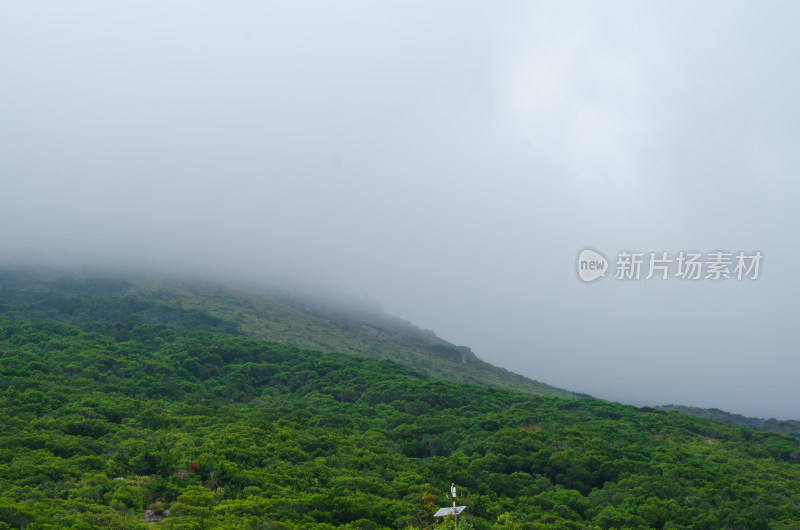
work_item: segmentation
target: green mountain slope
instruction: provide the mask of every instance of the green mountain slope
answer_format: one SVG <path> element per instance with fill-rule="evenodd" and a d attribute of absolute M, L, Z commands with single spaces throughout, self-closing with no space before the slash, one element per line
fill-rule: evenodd
<path fill-rule="evenodd" d="M 405 321 L 379 311 L 350 304 L 322 304 L 315 300 L 257 288 L 235 289 L 208 282 L 106 276 L 84 277 L 46 269 L 0 269 L 0 313 L 10 318 L 42 318 L 72 322 L 91 320 L 127 322 L 131 320 L 151 324 L 161 324 L 175 327 L 243 335 L 317 350 L 353 353 L 384 359 L 391 359 L 411 368 L 443 379 L 560 397 L 576 397 L 576 394 L 532 380 L 480 360 L 468 348 L 451 344 Z"/>
<path fill-rule="evenodd" d="M 774 418 L 765 419 L 743 416 L 743 415 L 731 413 L 714 408 L 707 409 L 696 407 L 677 405 L 666 405 L 657 408 L 665 410 L 672 410 L 702 418 L 710 419 L 728 424 L 742 426 L 791 436 L 800 440 L 800 421 L 794 420 L 778 420 Z"/>
<path fill-rule="evenodd" d="M 458 528 L 796 528 L 800 521 L 800 443 L 792 438 L 723 424 L 677 413 L 583 399 L 567 400 L 433 379 L 390 361 L 345 354 L 316 352 L 244 337 L 144 324 L 88 321 L 79 324 L 0 320 L 0 528 L 144 528 L 147 509 L 163 528 L 378 528 L 431 527 L 435 508 L 449 504 L 446 494 L 451 480 L 458 485 L 459 501 L 468 507 Z"/>

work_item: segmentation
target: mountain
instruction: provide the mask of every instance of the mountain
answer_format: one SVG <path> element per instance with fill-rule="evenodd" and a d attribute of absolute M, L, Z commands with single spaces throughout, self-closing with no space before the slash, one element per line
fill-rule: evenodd
<path fill-rule="evenodd" d="M 616 528 L 798 528 L 800 521 L 800 442 L 790 437 L 721 423 L 677 412 L 605 402 L 589 398 L 561 398 L 434 378 L 395 361 L 339 352 L 326 352 L 245 336 L 243 323 L 229 316 L 251 314 L 246 297 L 238 302 L 226 288 L 218 296 L 150 280 L 52 278 L 28 273 L 4 276 L 0 312 L 0 530 L 75 528 L 139 529 L 158 521 L 159 528 L 316 529 L 453 528 L 453 521 L 432 518 L 437 508 L 450 505 L 449 485 L 456 483 L 459 503 L 467 508 L 458 518 L 459 529 Z M 174 303 L 187 292 L 194 292 L 199 304 Z M 212 313 L 207 298 L 226 308 Z"/>
<path fill-rule="evenodd" d="M 467 347 L 454 345 L 401 319 L 382 312 L 378 308 L 346 301 L 323 302 L 316 298 L 263 287 L 246 286 L 235 288 L 218 283 L 186 279 L 98 275 L 80 275 L 47 269 L 0 269 L 0 311 L 13 318 L 43 318 L 68 322 L 79 322 L 83 320 L 122 321 L 129 319 L 141 322 L 241 335 L 323 351 L 335 351 L 393 360 L 418 371 L 443 379 L 560 397 L 577 397 L 577 394 L 541 383 L 482 361 Z"/>
<path fill-rule="evenodd" d="M 716 408 L 707 409 L 696 407 L 677 405 L 666 405 L 657 408 L 665 410 L 672 410 L 702 418 L 710 419 L 724 423 L 746 427 L 776 433 L 784 434 L 795 438 L 800 439 L 800 421 L 796 420 L 778 420 L 774 418 L 764 419 L 744 416 L 739 414 L 730 413 Z"/>
<path fill-rule="evenodd" d="M 567 400 L 434 379 L 393 362 L 354 355 L 318 352 L 238 336 L 135 323 L 23 321 L 1 320 L 0 325 L 0 528 L 142 528 L 157 518 L 164 528 L 376 528 L 430 527 L 434 510 L 451 502 L 446 495 L 450 481 L 458 484 L 458 502 L 468 507 L 459 521 L 459 528 L 792 528 L 800 524 L 800 444 L 792 438 L 723 424 L 678 413 L 584 399 Z"/>

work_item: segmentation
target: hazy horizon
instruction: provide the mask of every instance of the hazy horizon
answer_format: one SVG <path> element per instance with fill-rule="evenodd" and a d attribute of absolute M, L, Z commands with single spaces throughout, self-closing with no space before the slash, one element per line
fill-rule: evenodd
<path fill-rule="evenodd" d="M 469 2 L 310 3 L 102 2 L 33 2 L 0 5 L 0 59 L 6 81 L 0 85 L 0 188 L 3 198 L 0 262 L 171 271 L 260 282 L 306 283 L 377 301 L 383 309 L 456 344 L 469 346 L 481 359 L 551 385 L 605 399 L 641 405 L 684 404 L 766 418 L 800 419 L 792 304 L 799 286 L 792 268 L 800 256 L 792 237 L 800 221 L 798 68 L 791 58 L 800 41 L 792 25 L 800 8 L 796 3 L 670 3 L 512 2 L 499 5 Z M 613 275 L 587 285 L 576 277 L 576 256 L 585 247 L 597 248 L 613 261 L 618 252 L 760 251 L 764 257 L 757 281 L 614 280 Z"/>

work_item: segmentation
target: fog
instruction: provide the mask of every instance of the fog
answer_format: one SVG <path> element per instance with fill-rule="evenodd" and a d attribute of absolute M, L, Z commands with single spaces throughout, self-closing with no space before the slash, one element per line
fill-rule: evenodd
<path fill-rule="evenodd" d="M 718 408 L 758 417 L 800 418 L 800 361 L 795 343 L 800 179 L 800 93 L 798 4 L 791 2 L 611 2 L 105 2 L 7 2 L 0 5 L 0 223 L 0 262 L 173 270 L 267 282 L 290 280 L 330 286 L 354 297 L 364 297 L 454 343 L 470 346 L 481 359 L 547 383 L 603 398 L 642 405 L 675 403 Z M 618 252 L 759 251 L 764 255 L 758 280 L 616 280 L 612 273 L 590 285 L 577 279 L 576 256 L 586 246 L 601 250 L 613 264 Z"/>

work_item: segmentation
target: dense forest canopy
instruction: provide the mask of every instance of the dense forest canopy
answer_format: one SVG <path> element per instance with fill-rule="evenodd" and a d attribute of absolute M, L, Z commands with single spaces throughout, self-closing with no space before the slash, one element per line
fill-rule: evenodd
<path fill-rule="evenodd" d="M 591 399 L 564 399 L 436 379 L 389 360 L 313 350 L 241 336 L 201 312 L 168 324 L 140 323 L 122 308 L 114 319 L 92 319 L 92 309 L 77 302 L 72 311 L 84 316 L 68 323 L 26 310 L 20 301 L 0 319 L 0 528 L 144 528 L 146 514 L 164 528 L 431 528 L 435 509 L 450 504 L 449 483 L 457 483 L 460 503 L 468 507 L 459 520 L 459 528 L 793 528 L 800 524 L 800 443 L 793 438 L 720 423 L 671 411 L 628 406 Z"/>

